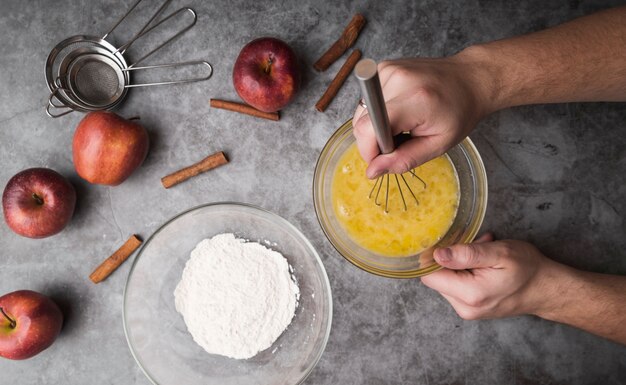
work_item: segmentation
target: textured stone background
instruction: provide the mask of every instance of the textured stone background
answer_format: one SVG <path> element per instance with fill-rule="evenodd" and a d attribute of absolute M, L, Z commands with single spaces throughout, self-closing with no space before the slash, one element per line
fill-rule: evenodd
<path fill-rule="evenodd" d="M 152 147 L 146 162 L 126 183 L 114 188 L 88 185 L 75 174 L 71 161 L 71 137 L 81 113 L 51 120 L 43 112 L 48 94 L 43 75 L 44 60 L 52 47 L 66 37 L 80 33 L 103 34 L 132 1 L 31 1 L 3 0 L 0 6 L 0 186 L 24 167 L 49 166 L 69 176 L 79 192 L 78 211 L 68 228 L 57 236 L 42 240 L 21 239 L 0 223 L 0 293 L 26 288 L 46 292 L 62 304 L 68 320 L 60 338 L 49 350 L 26 362 L 0 361 L 0 377 L 5 382 L 25 384 L 148 384 L 127 347 L 122 326 L 122 294 L 130 263 L 126 263 L 106 282 L 96 286 L 88 282 L 89 271 L 133 232 L 147 237 L 165 221 L 185 209 L 202 203 L 227 200 L 251 203 L 278 213 L 299 227 L 321 253 L 331 282 L 335 309 L 329 345 L 306 384 L 626 384 L 626 348 L 569 327 L 526 316 L 492 321 L 462 321 L 443 299 L 416 280 L 394 280 L 376 277 L 357 269 L 336 253 L 319 228 L 312 205 L 311 186 L 316 158 L 331 133 L 352 114 L 358 95 L 357 83 L 350 79 L 326 113 L 320 114 L 312 107 L 340 66 L 339 62 L 320 75 L 310 65 L 338 35 L 353 12 L 362 11 L 369 21 L 356 46 L 375 59 L 417 55 L 436 56 L 452 54 L 470 44 L 538 30 L 621 2 L 617 1 L 343 1 L 175 1 L 175 5 L 191 5 L 199 14 L 198 23 L 188 34 L 150 61 L 154 63 L 196 58 L 208 59 L 216 69 L 210 82 L 132 91 L 118 112 L 126 116 L 139 115 L 150 133 Z M 626 274 L 625 188 L 626 112 L 624 104 L 593 103 L 521 107 L 500 112 L 486 119 L 471 136 L 483 156 L 489 177 L 489 206 L 483 229 L 495 229 L 498 236 L 531 240 L 554 259 L 577 267 L 600 272 Z M 232 65 L 241 47 L 252 38 L 264 35 L 278 36 L 293 45 L 303 62 L 304 88 L 278 124 L 209 108 L 209 97 L 237 99 L 231 84 Z M 230 154 L 231 164 L 167 191 L 160 186 L 160 176 L 220 149 Z M 117 43 L 130 33 L 115 35 Z M 136 57 L 140 44 L 131 49 Z"/>

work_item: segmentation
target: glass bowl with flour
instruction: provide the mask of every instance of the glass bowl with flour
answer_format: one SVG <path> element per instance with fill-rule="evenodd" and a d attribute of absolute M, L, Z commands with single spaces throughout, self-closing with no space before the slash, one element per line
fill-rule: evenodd
<path fill-rule="evenodd" d="M 305 237 L 294 227 L 281 217 L 259 208 L 237 203 L 217 203 L 194 208 L 171 219 L 150 237 L 133 263 L 124 292 L 124 328 L 131 351 L 140 367 L 152 382 L 159 385 L 182 384 L 299 384 L 307 377 L 321 356 L 329 336 L 332 314 L 332 300 L 327 276 L 319 256 Z"/>

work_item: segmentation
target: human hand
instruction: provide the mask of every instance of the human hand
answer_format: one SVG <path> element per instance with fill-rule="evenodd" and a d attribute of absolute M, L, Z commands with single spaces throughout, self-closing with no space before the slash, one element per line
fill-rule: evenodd
<path fill-rule="evenodd" d="M 460 317 L 467 320 L 503 317 L 524 314 L 539 314 L 551 306 L 549 303 L 553 295 L 558 295 L 550 285 L 555 272 L 562 266 L 546 257 L 530 243 L 511 240 L 493 241 L 493 234 L 487 233 L 478 239 L 472 244 L 456 245 L 443 249 L 437 249 L 434 254 L 435 260 L 445 268 L 422 278 L 422 282 L 427 286 L 437 291 L 448 300 Z"/>
<path fill-rule="evenodd" d="M 381 62 L 378 66 L 380 80 L 393 135 L 408 131 L 414 138 L 402 144 L 390 154 L 381 155 L 376 140 L 371 122 L 366 110 L 359 106 L 355 111 L 353 121 L 354 133 L 361 156 L 369 165 L 366 172 L 368 177 L 373 179 L 384 173 L 400 173 L 405 172 L 442 154 L 465 138 L 480 120 L 492 110 L 488 105 L 488 78 L 484 76 L 481 67 L 470 60 L 466 60 L 462 52 L 452 57 L 440 59 L 426 59 L 416 58 Z"/>

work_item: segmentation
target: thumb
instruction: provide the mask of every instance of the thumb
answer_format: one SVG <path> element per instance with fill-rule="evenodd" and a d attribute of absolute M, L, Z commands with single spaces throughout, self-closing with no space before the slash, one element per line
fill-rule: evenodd
<path fill-rule="evenodd" d="M 423 136 L 413 138 L 396 148 L 393 152 L 376 156 L 370 163 L 366 171 L 367 177 L 373 179 L 383 174 L 389 173 L 393 173 L 397 174 L 404 173 L 442 154 L 446 150 L 437 141 L 436 137 L 432 136 Z"/>
<path fill-rule="evenodd" d="M 456 270 L 460 270 L 477 268 L 496 267 L 500 261 L 499 253 L 496 252 L 493 241 L 483 243 L 461 244 L 435 250 L 434 257 L 437 263 L 446 268 Z"/>

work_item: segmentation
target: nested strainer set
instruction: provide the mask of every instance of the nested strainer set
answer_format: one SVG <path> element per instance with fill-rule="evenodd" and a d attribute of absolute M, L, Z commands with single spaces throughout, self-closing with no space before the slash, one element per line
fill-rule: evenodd
<path fill-rule="evenodd" d="M 146 59 L 193 27 L 197 19 L 196 13 L 190 8 L 181 8 L 154 22 L 172 0 L 166 0 L 142 28 L 129 41 L 117 47 L 106 40 L 137 6 L 143 0 L 137 0 L 103 37 L 84 35 L 76 35 L 63 40 L 52 49 L 46 61 L 45 70 L 46 81 L 50 92 L 45 112 L 51 117 L 59 117 L 75 111 L 85 112 L 111 109 L 117 106 L 124 98 L 129 88 L 194 82 L 209 79 L 212 74 L 212 67 L 208 62 L 199 60 L 182 62 L 139 66 Z M 189 20 L 173 35 L 153 49 L 129 65 L 123 54 L 137 41 L 171 19 Z M 186 67 L 206 67 L 204 76 L 145 83 L 131 83 L 131 72 L 161 68 Z"/>

